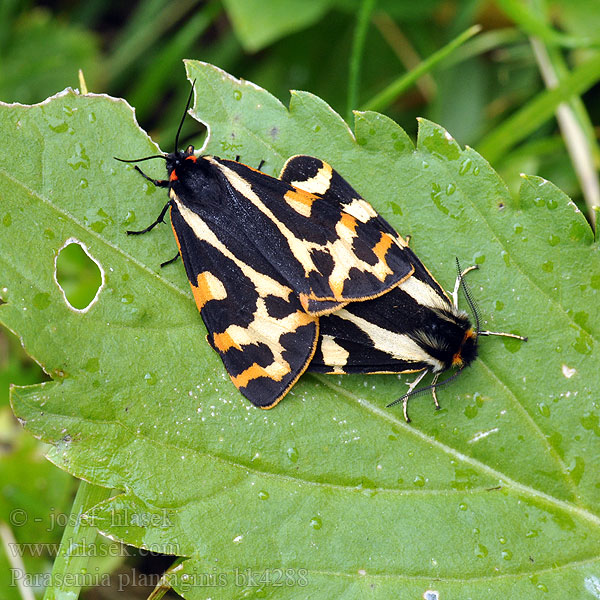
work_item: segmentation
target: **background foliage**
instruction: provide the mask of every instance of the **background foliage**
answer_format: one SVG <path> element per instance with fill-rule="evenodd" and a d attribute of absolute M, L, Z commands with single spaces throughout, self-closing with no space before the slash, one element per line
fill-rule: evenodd
<path fill-rule="evenodd" d="M 125 97 L 136 109 L 137 118 L 163 149 L 170 149 L 188 87 L 181 58 L 202 59 L 267 89 L 287 105 L 290 89 L 306 89 L 323 98 L 342 115 L 348 112 L 348 98 L 356 98 L 350 109 L 365 107 L 388 86 L 475 23 L 484 29 L 416 82 L 377 107 L 398 122 L 415 139 L 418 115 L 440 123 L 460 142 L 482 150 L 516 196 L 521 172 L 547 177 L 566 191 L 585 212 L 584 197 L 568 149 L 569 138 L 588 140 L 590 163 L 599 164 L 593 124 L 599 122 L 598 38 L 600 11 L 595 0 L 541 2 L 499 1 L 360 2 L 349 0 L 319 0 L 282 2 L 231 0 L 216 2 L 145 0 L 133 6 L 115 2 L 37 3 L 14 0 L 0 6 L 0 99 L 6 102 L 36 103 L 68 85 L 78 87 L 77 70 L 82 68 L 89 90 Z M 58 513 L 68 512 L 73 485 L 65 474 L 40 460 L 40 448 L 24 438 L 9 416 L 8 383 L 26 384 L 45 379 L 42 373 L 24 355 L 11 335 L 0 336 L 1 430 L 4 463 L 2 520 L 8 522 L 10 507 L 17 505 L 48 519 L 48 503 L 39 504 L 39 490 L 53 489 L 52 509 Z M 571 104 L 577 127 L 559 130 L 553 116 L 556 103 L 547 94 L 541 73 L 553 71 L 568 91 L 582 94 Z M 349 91 L 350 73 L 358 70 L 353 43 L 360 13 L 369 17 L 357 87 Z M 94 289 L 94 272 L 81 277 L 82 259 L 73 256 L 73 293 L 85 296 L 87 288 Z M 45 526 L 45 533 L 17 530 L 25 539 L 57 541 L 61 531 Z M 188 119 L 184 134 L 199 146 L 203 138 L 197 124 Z M 32 490 L 22 487 L 19 475 L 25 470 L 35 475 Z M 49 568 L 48 560 L 25 561 L 31 573 Z M 114 561 L 106 561 L 104 569 L 114 568 Z M 532 34 L 541 42 L 532 46 Z"/>

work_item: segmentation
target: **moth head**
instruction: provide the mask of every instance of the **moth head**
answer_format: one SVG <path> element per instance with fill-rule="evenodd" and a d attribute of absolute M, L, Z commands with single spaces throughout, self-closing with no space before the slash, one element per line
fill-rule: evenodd
<path fill-rule="evenodd" d="M 184 150 L 178 150 L 165 156 L 167 171 L 169 175 L 179 167 L 186 165 L 186 161 L 196 162 L 196 157 L 194 153 L 194 147 L 190 145 Z"/>

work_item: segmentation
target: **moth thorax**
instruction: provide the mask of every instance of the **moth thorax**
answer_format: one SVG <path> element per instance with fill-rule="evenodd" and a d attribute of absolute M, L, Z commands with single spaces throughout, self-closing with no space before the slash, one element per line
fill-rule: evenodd
<path fill-rule="evenodd" d="M 477 355 L 477 332 L 470 326 L 465 332 L 462 342 L 458 350 L 454 355 L 452 361 L 452 366 L 460 368 L 466 367 L 474 361 Z"/>

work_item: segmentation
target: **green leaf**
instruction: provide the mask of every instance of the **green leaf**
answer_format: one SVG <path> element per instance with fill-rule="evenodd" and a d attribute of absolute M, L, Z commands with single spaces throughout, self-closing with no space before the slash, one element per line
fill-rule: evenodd
<path fill-rule="evenodd" d="M 277 0 L 223 0 L 236 34 L 245 49 L 254 52 L 259 50 L 290 33 L 300 30 L 318 20 L 329 8 L 334 0 L 288 0 L 284 3 Z"/>
<path fill-rule="evenodd" d="M 407 388 L 394 376 L 305 376 L 273 411 L 256 410 L 233 388 L 217 356 L 209 347 L 181 265 L 158 269 L 176 250 L 168 226 L 132 239 L 123 230 L 145 226 L 155 218 L 167 197 L 113 157 L 136 158 L 157 152 L 124 102 L 103 96 L 80 96 L 68 91 L 34 107 L 4 106 L 0 117 L 7 144 L 0 169 L 3 214 L 11 214 L 11 226 L 0 228 L 1 320 L 20 335 L 27 349 L 57 381 L 13 391 L 13 409 L 29 430 L 53 445 L 50 459 L 79 478 L 125 491 L 87 514 L 99 530 L 130 544 L 190 558 L 169 574 L 174 587 L 187 598 L 204 598 L 217 590 L 219 597 L 314 598 L 416 598 L 432 590 L 444 598 L 491 597 L 534 598 L 545 588 L 557 598 L 565 588 L 576 598 L 598 585 L 600 421 L 595 399 L 598 386 L 598 321 L 594 316 L 600 293 L 600 263 L 590 227 L 568 198 L 546 180 L 525 177 L 518 199 L 511 198 L 499 177 L 473 149 L 460 147 L 440 126 L 421 120 L 417 147 L 390 119 L 372 112 L 356 113 L 355 134 L 320 98 L 294 91 L 289 110 L 265 91 L 204 63 L 187 62 L 188 76 L 197 83 L 193 114 L 210 126 L 206 153 L 240 157 L 251 166 L 265 159 L 264 171 L 275 175 L 289 155 L 308 152 L 330 162 L 405 235 L 412 235 L 412 247 L 446 288 L 454 284 L 455 258 L 482 266 L 469 280 L 486 328 L 529 335 L 529 343 L 487 338 L 482 341 L 479 360 L 453 384 L 440 390 L 440 412 L 425 395 L 411 400 L 412 425 L 405 424 L 400 410 L 384 408 Z M 105 275 L 96 303 L 85 313 L 71 311 L 53 279 L 54 257 L 69 237 L 82 241 Z M 163 165 L 147 163 L 148 174 L 160 177 Z M 37 309 L 33 300 L 41 294 L 47 300 Z"/>

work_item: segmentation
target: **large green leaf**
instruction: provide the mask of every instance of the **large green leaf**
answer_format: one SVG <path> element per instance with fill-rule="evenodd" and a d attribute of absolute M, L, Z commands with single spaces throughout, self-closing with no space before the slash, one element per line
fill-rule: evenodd
<path fill-rule="evenodd" d="M 470 148 L 463 149 L 440 127 L 422 120 L 417 148 L 397 125 L 377 113 L 357 113 L 354 134 L 323 101 L 307 93 L 293 92 L 289 110 L 266 92 L 204 63 L 188 62 L 188 77 L 197 82 L 194 115 L 210 126 L 207 152 L 231 157 L 239 154 L 251 166 L 265 158 L 265 171 L 275 175 L 288 155 L 309 152 L 330 162 L 405 235 L 411 234 L 413 248 L 446 288 L 453 284 L 455 256 L 482 269 L 468 276 L 486 328 L 528 334 L 530 342 L 485 338 L 477 361 L 459 380 L 438 392 L 443 409 L 435 413 L 427 396 L 412 399 L 410 426 L 404 423 L 400 409 L 384 407 L 406 389 L 394 376 L 303 376 L 288 396 L 272 411 L 255 410 L 234 388 L 208 344 L 181 265 L 158 269 L 176 248 L 166 225 L 143 237 L 127 238 L 124 229 L 143 227 L 154 219 L 167 197 L 111 156 L 134 158 L 157 152 L 124 101 L 67 91 L 38 106 L 2 106 L 2 198 L 0 263 L 4 301 L 0 317 L 56 381 L 13 391 L 13 409 L 29 430 L 53 445 L 50 460 L 81 478 L 124 491 L 89 514 L 101 531 L 133 545 L 191 557 L 173 572 L 173 585 L 187 598 L 219 597 L 328 598 L 416 598 L 437 590 L 443 598 L 494 597 L 534 598 L 546 589 L 555 597 L 589 597 L 598 590 L 600 413 L 597 408 L 600 263 L 591 230 L 575 206 L 551 182 L 525 177 L 519 198 L 513 200 L 492 168 Z M 68 238 L 79 239 L 102 268 L 105 280 L 96 302 L 85 314 L 69 310 L 53 278 L 55 256 Z M 146 171 L 160 177 L 162 166 L 149 163 Z"/>

